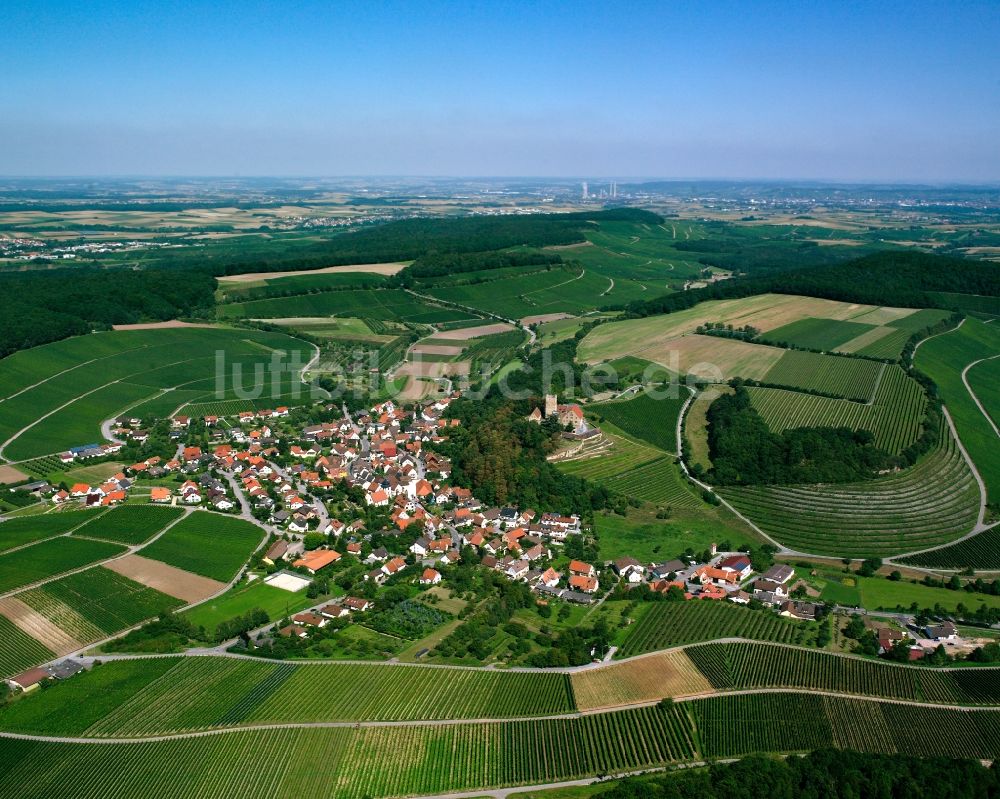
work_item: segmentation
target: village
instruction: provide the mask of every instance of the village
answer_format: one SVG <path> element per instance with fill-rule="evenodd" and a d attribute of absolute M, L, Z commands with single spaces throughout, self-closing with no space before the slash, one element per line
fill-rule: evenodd
<path fill-rule="evenodd" d="M 269 532 L 269 541 L 245 568 L 242 578 L 316 600 L 280 619 L 250 615 L 225 646 L 251 647 L 259 654 L 304 655 L 312 642 L 370 618 L 417 613 L 427 633 L 450 617 L 433 604 L 468 587 L 470 569 L 528 589 L 535 608 L 578 606 L 583 620 L 608 600 L 727 602 L 805 623 L 820 621 L 831 611 L 856 612 L 824 605 L 790 564 L 776 563 L 756 572 L 750 553 L 711 549 L 700 558 L 685 554 L 660 562 L 642 562 L 631 555 L 604 562 L 588 556 L 589 527 L 579 516 L 521 507 L 488 507 L 452 479 L 453 464 L 441 451 L 456 420 L 447 414 L 458 393 L 423 405 L 403 407 L 390 400 L 353 414 L 344 406 L 323 408 L 322 422 L 291 414 L 287 407 L 240 412 L 231 417 L 176 415 L 167 420 L 176 455 L 168 460 L 155 455 L 129 465 L 97 485 L 76 484 L 59 489 L 43 482 L 28 487 L 55 504 L 100 508 L 136 502 L 194 508 L 243 517 Z M 959 652 L 963 644 L 953 623 L 944 620 L 919 629 L 911 619 L 864 620 L 878 644 L 877 654 L 888 655 L 897 645 L 910 648 L 909 660 L 919 659 L 942 644 Z M 115 456 L 125 444 L 144 444 L 151 420 L 126 415 L 109 422 L 110 443 L 73 448 L 57 456 L 65 464 Z M 544 408 L 529 416 L 533 422 L 554 414 L 584 434 L 580 406 L 559 404 L 548 396 Z M 591 647 L 590 658 L 607 660 L 615 653 L 610 638 Z M 464 654 L 508 663 L 511 657 L 471 646 Z M 434 635 L 417 656 L 434 658 Z M 415 597 L 431 597 L 422 606 L 413 602 Z M 275 645 L 282 639 L 299 643 Z"/>

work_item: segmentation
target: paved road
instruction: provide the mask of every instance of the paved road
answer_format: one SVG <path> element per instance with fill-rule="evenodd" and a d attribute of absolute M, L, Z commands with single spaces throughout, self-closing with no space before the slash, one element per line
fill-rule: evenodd
<path fill-rule="evenodd" d="M 1000 437 L 1000 429 L 986 410 L 973 390 L 967 379 L 967 374 L 972 367 L 984 362 L 1000 358 L 1000 354 L 977 360 L 971 363 L 964 368 L 961 374 L 962 380 L 970 396 L 997 436 Z"/>

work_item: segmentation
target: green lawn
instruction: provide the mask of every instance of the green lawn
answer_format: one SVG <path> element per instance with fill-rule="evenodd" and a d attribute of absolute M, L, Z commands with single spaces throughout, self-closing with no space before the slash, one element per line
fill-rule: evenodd
<path fill-rule="evenodd" d="M 264 583 L 262 579 L 258 579 L 251 583 L 239 585 L 222 595 L 199 605 L 185 612 L 183 616 L 196 626 L 202 626 L 208 631 L 212 631 L 220 623 L 245 613 L 253 608 L 260 608 L 266 611 L 272 620 L 278 620 L 284 616 L 293 614 L 315 602 L 307 597 L 304 592 L 290 592 Z"/>
<path fill-rule="evenodd" d="M 670 560 L 689 548 L 697 552 L 708 549 L 712 543 L 719 544 L 726 540 L 734 547 L 755 542 L 751 536 L 742 534 L 737 530 L 722 526 L 709 515 L 714 511 L 708 511 L 704 514 L 676 513 L 671 519 L 659 520 L 652 515 L 633 511 L 626 517 L 601 513 L 595 515 L 595 526 L 602 559 L 611 560 L 630 555 L 644 563 Z"/>

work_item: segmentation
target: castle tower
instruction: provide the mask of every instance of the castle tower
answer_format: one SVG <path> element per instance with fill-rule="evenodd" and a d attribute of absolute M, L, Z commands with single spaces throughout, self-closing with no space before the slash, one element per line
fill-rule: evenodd
<path fill-rule="evenodd" d="M 546 418 L 557 415 L 558 411 L 557 402 L 557 397 L 553 394 L 545 395 L 545 405 L 544 414 Z"/>

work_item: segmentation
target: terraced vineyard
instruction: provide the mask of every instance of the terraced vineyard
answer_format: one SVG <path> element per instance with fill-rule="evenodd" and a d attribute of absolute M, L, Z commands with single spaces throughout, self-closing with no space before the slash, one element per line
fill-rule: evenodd
<path fill-rule="evenodd" d="M 207 511 L 196 511 L 172 527 L 162 536 L 142 550 L 142 555 L 194 573 L 227 583 L 243 565 L 261 542 L 263 535 L 262 530 L 251 523 L 234 517 L 227 517 Z"/>
<path fill-rule="evenodd" d="M 15 675 L 39 663 L 52 659 L 54 654 L 40 643 L 25 633 L 16 626 L 5 615 L 0 615 L 0 641 L 4 642 L 0 650 L 0 679 Z"/>
<path fill-rule="evenodd" d="M 752 688 L 798 688 L 922 702 L 953 704 L 1000 704 L 1000 668 L 943 671 L 840 656 L 823 652 L 753 643 L 718 643 L 691 647 L 685 653 L 717 690 L 738 690 Z"/>
<path fill-rule="evenodd" d="M 646 768 L 691 758 L 695 752 L 690 719 L 683 709 L 645 709 L 572 719 L 454 725 L 251 731 L 191 739 L 121 745 L 105 744 L 61 744 L 0 739 L 0 758 L 11 766 L 0 777 L 0 792 L 9 799 L 48 795 L 72 779 L 74 797 L 102 799 L 196 795 L 201 799 L 226 799 L 234 795 L 264 799 L 312 794 L 353 799 L 368 796 L 421 795 L 493 786 L 528 784 Z M 247 781 L 247 773 L 259 775 Z"/>
<path fill-rule="evenodd" d="M 699 508 L 702 503 L 683 478 L 672 457 L 664 457 L 599 481 L 614 491 L 659 505 L 667 505 L 673 507 Z"/>
<path fill-rule="evenodd" d="M 947 543 L 969 532 L 977 521 L 980 498 L 977 484 L 948 430 L 943 428 L 939 446 L 913 467 L 902 472 L 867 482 L 831 485 L 769 486 L 722 489 L 718 492 L 774 539 L 797 551 L 842 557 L 882 556 L 917 550 Z"/>
<path fill-rule="evenodd" d="M 677 420 L 681 409 L 688 396 L 687 390 L 676 386 L 678 396 L 674 397 L 654 398 L 647 390 L 630 399 L 587 405 L 587 411 L 608 420 L 624 432 L 667 452 L 676 453 L 676 442 L 675 435 Z"/>
<path fill-rule="evenodd" d="M 118 545 L 97 541 L 69 538 L 58 538 L 44 541 L 0 556 L 0 594 L 98 561 L 107 559 L 123 553 L 125 549 Z"/>
<path fill-rule="evenodd" d="M 748 388 L 753 405 L 774 432 L 801 427 L 829 426 L 868 430 L 875 436 L 875 445 L 893 454 L 897 454 L 913 443 L 919 437 L 926 401 L 922 388 L 897 365 L 887 367 L 871 405 L 778 389 L 755 387 Z"/>
<path fill-rule="evenodd" d="M 95 518 L 98 514 L 90 509 L 85 511 L 70 511 L 10 519 L 0 523 L 0 552 L 13 548 L 63 534 Z"/>
<path fill-rule="evenodd" d="M 971 567 L 977 570 L 986 571 L 1000 570 L 1000 527 L 993 527 L 956 544 L 900 559 L 901 563 L 933 569 L 958 570 Z"/>
<path fill-rule="evenodd" d="M 131 545 L 136 545 L 144 542 L 182 515 L 182 509 L 144 505 L 130 506 L 126 505 L 112 510 L 88 522 L 74 531 L 72 535 L 77 535 Z"/>
<path fill-rule="evenodd" d="M 631 627 L 618 653 L 622 658 L 685 644 L 720 638 L 735 637 L 785 643 L 803 643 L 813 634 L 809 625 L 783 618 L 770 611 L 761 611 L 735 606 L 729 603 L 710 601 L 691 601 L 687 602 L 668 602 L 654 604 L 638 622 Z"/>
<path fill-rule="evenodd" d="M 605 435 L 612 443 L 611 449 L 597 456 L 557 462 L 558 467 L 565 472 L 598 482 L 624 473 L 638 466 L 650 463 L 663 457 L 663 453 L 655 448 L 630 440 L 622 436 L 616 436 L 605 429 Z"/>
<path fill-rule="evenodd" d="M 89 642 L 101 639 L 184 604 L 179 600 L 133 581 L 108 569 L 99 566 L 52 581 L 42 586 L 18 594 L 16 598 L 35 610 L 78 641 Z"/>
<path fill-rule="evenodd" d="M 793 350 L 784 352 L 778 361 L 766 373 L 760 382 L 797 389 L 817 391 L 867 403 L 873 396 L 880 374 L 887 366 L 875 361 Z"/>

